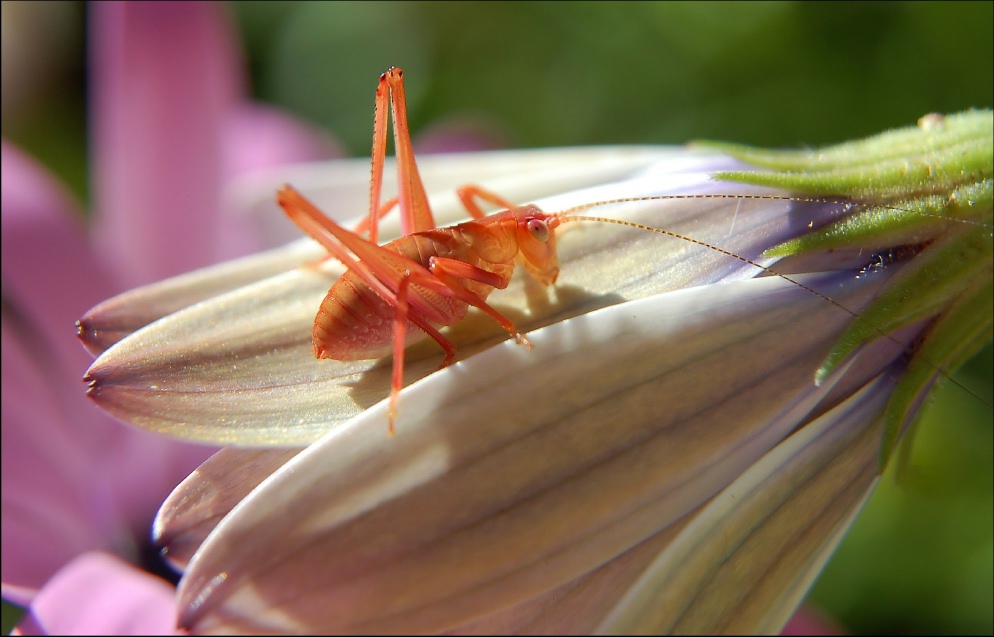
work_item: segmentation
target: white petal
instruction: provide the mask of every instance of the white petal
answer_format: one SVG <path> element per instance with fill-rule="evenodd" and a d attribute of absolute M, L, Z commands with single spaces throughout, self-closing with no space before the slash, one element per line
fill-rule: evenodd
<path fill-rule="evenodd" d="M 505 634 L 540 635 L 592 634 L 657 554 L 661 552 L 693 517 L 691 513 L 593 571 L 523 602 L 454 628 L 447 632 L 460 635 L 471 634 L 488 635 Z"/>
<path fill-rule="evenodd" d="M 162 317 L 195 304 L 249 284 L 287 271 L 305 262 L 320 259 L 323 255 L 322 249 L 310 240 L 298 240 L 288 245 L 255 255 L 198 270 L 153 284 L 136 288 L 111 298 L 90 309 L 77 323 L 78 334 L 87 350 L 97 356 L 115 343 L 144 326 Z"/>
<path fill-rule="evenodd" d="M 878 479 L 882 416 L 894 380 L 885 378 L 868 387 L 825 416 L 809 424 L 771 451 L 697 514 L 636 583 L 597 632 L 613 634 L 777 634 L 786 623 L 864 503 Z"/>
<path fill-rule="evenodd" d="M 524 204 L 557 193 L 568 192 L 625 179 L 648 166 L 665 164 L 682 172 L 715 171 L 743 167 L 729 158 L 710 151 L 691 151 L 683 147 L 651 146 L 606 146 L 478 152 L 418 156 L 418 168 L 429 193 L 438 226 L 449 225 L 468 216 L 455 195 L 455 188 L 468 184 L 477 184 L 500 194 L 509 200 Z M 302 192 L 329 216 L 342 223 L 368 215 L 371 162 L 365 158 L 292 166 L 243 177 L 229 188 L 230 205 L 249 223 L 265 229 L 264 233 L 272 237 L 273 246 L 299 237 L 299 229 L 287 221 L 275 203 L 275 191 L 287 182 Z M 388 157 L 384 169 L 384 193 L 396 192 L 396 162 Z M 384 221 L 383 231 L 386 238 L 399 235 L 400 224 L 395 212 Z"/>
<path fill-rule="evenodd" d="M 175 436 L 224 444 L 257 445 L 303 445 L 387 396 L 390 384 L 390 359 L 343 362 L 314 360 L 309 354 L 311 325 L 317 307 L 341 266 L 329 263 L 321 271 L 311 268 L 293 270 L 179 311 L 142 329 L 104 353 L 89 370 L 93 396 L 101 406 L 126 421 Z M 507 290 L 495 292 L 490 302 L 527 331 L 610 304 L 710 281 L 754 276 L 759 270 L 743 262 L 698 245 L 646 231 L 603 224 L 579 223 L 562 226 L 559 246 L 563 272 L 552 293 L 519 276 Z M 604 207 L 603 214 L 613 213 L 709 241 L 752 259 L 770 244 L 808 228 L 806 224 L 824 214 L 819 208 L 786 202 L 725 199 L 704 201 L 667 201 Z M 642 177 L 540 201 L 547 210 L 615 197 L 718 189 L 705 173 L 676 173 L 667 165 L 650 167 Z M 475 312 L 447 332 L 464 357 L 506 337 L 488 317 Z M 436 370 L 441 358 L 434 344 L 423 343 L 407 351 L 405 377 L 408 384 Z"/>
<path fill-rule="evenodd" d="M 483 185 L 513 201 L 528 202 L 552 194 L 613 182 L 654 163 L 679 161 L 684 170 L 706 165 L 712 170 L 729 167 L 731 160 L 700 152 L 692 162 L 687 150 L 663 147 L 597 147 L 589 148 L 491 152 L 427 156 L 419 160 L 419 170 L 437 195 L 430 198 L 440 226 L 448 225 L 467 216 L 455 197 L 455 188 L 470 182 Z M 81 320 L 81 335 L 87 348 L 96 355 L 140 327 L 182 308 L 324 256 L 326 251 L 310 241 L 298 241 L 284 248 L 211 267 L 126 292 L 93 308 Z M 369 206 L 369 159 L 351 159 L 286 167 L 244 176 L 228 188 L 229 208 L 241 212 L 242 222 L 254 225 L 256 235 L 269 237 L 271 247 L 300 238 L 300 232 L 276 205 L 276 189 L 288 182 L 313 200 L 325 213 L 343 224 L 364 216 Z M 389 238 L 399 234 L 399 218 L 395 213 L 383 221 L 383 236 Z M 385 192 L 396 191 L 394 162 L 389 160 L 384 177 Z"/>
<path fill-rule="evenodd" d="M 373 632 L 446 630 L 523 602 L 586 573 L 650 537 L 704 503 L 789 434 L 828 389 L 812 387 L 812 372 L 849 317 L 839 310 L 820 312 L 824 302 L 776 278 L 682 291 L 616 306 L 535 332 L 532 352 L 506 343 L 430 377 L 405 394 L 395 437 L 386 436 L 385 405 L 379 404 L 307 449 L 267 480 L 226 517 L 196 555 L 180 588 L 183 624 L 196 631 L 263 630 Z M 865 280 L 846 287 L 866 294 L 876 284 Z"/>
<path fill-rule="evenodd" d="M 749 483 L 738 480 L 711 501 L 595 570 L 526 601 L 450 630 L 454 634 L 591 634 L 600 627 L 602 632 L 623 632 L 634 631 L 662 633 L 674 629 L 675 618 L 653 611 L 665 594 L 670 609 L 683 609 L 683 614 L 708 621 L 707 607 L 714 602 L 713 590 L 696 585 L 709 575 L 719 576 L 726 564 L 733 564 L 726 554 L 717 554 L 717 563 L 680 555 L 679 550 L 693 544 L 695 536 L 684 528 L 693 521 L 694 534 L 706 529 L 720 544 L 729 545 L 721 517 L 731 507 L 711 504 L 716 501 L 735 504 Z M 818 407 L 832 410 L 816 424 L 803 425 L 824 431 L 827 426 L 864 428 L 873 425 L 873 418 L 866 415 L 867 399 L 847 399 L 894 359 L 895 344 L 883 340 L 863 349 Z M 735 630 L 742 633 L 778 633 L 777 623 L 787 617 L 809 582 L 802 579 L 816 575 L 822 564 L 813 559 L 792 574 L 802 585 L 792 582 L 791 594 L 772 599 L 749 598 L 750 610 L 765 609 L 756 620 L 750 627 L 737 622 Z M 804 490 L 808 484 L 797 481 L 796 472 L 780 471 L 778 462 L 787 460 L 801 446 L 812 446 L 830 454 L 837 450 L 824 447 L 839 441 L 826 435 L 796 434 L 747 471 L 749 481 L 765 475 L 775 489 L 778 481 Z M 781 503 L 753 498 L 747 511 L 731 511 L 738 516 L 754 515 L 760 521 Z M 683 558 L 682 565 L 699 570 L 685 573 L 671 584 L 658 564 L 671 564 Z M 685 622 L 675 632 L 710 633 L 717 629 L 711 624 L 693 626 Z M 822 526 L 817 521 L 811 530 L 813 536 L 841 534 L 842 527 Z M 735 599 L 753 584 L 737 582 L 730 598 Z M 834 476 L 840 484 L 850 479 L 859 482 L 866 473 L 858 471 L 851 476 Z M 879 428 L 873 437 L 859 439 L 879 446 Z M 897 339 L 904 344 L 915 338 L 913 330 Z M 740 616 L 723 617 L 731 622 L 747 617 L 747 611 Z M 763 568 L 754 574 L 757 582 L 767 574 Z M 657 566 L 642 575 L 658 554 Z M 668 548 L 677 536 L 681 539 L 679 547 Z M 786 525 L 771 525 L 773 531 L 789 529 Z M 875 391 L 886 393 L 887 388 L 878 383 Z M 832 542 L 821 546 L 827 555 Z M 879 393 L 871 399 L 881 404 Z M 823 479 L 817 476 L 810 482 L 817 483 Z M 797 538 L 784 538 L 782 544 Z M 858 499 L 858 490 L 850 492 Z M 700 595 L 702 590 L 713 595 Z"/>
<path fill-rule="evenodd" d="M 214 454 L 177 486 L 161 506 L 153 524 L 153 540 L 165 549 L 163 553 L 173 566 L 182 570 L 203 541 L 225 515 L 263 480 L 297 454 L 301 449 L 272 449 L 250 450 L 228 447 Z"/>

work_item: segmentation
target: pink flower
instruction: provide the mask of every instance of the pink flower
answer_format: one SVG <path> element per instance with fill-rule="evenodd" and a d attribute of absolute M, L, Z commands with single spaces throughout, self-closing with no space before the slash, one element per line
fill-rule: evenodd
<path fill-rule="evenodd" d="M 244 101 L 238 51 L 221 7 L 204 3 L 96 3 L 91 9 L 93 103 L 94 241 L 87 239 L 76 204 L 44 170 L 12 144 L 2 143 L 2 261 L 4 300 L 2 316 L 3 510 L 2 574 L 4 599 L 31 606 L 31 617 L 20 626 L 24 632 L 172 632 L 175 622 L 171 587 L 134 567 L 149 546 L 149 527 L 157 507 L 173 486 L 210 453 L 210 449 L 173 442 L 119 425 L 87 402 L 80 378 L 90 359 L 76 341 L 71 325 L 91 305 L 127 287 L 210 263 L 232 254 L 230 235 L 244 224 L 226 214 L 225 184 L 249 171 L 291 161 L 306 161 L 335 155 L 334 146 L 291 118 Z M 241 232 L 242 250 L 253 249 Z"/>
<path fill-rule="evenodd" d="M 179 591 L 182 625 L 196 632 L 556 632 L 773 631 L 781 628 L 877 480 L 888 408 L 910 353 L 934 305 L 908 311 L 911 323 L 882 339 L 877 328 L 843 366 L 830 366 L 821 383 L 814 382 L 848 324 L 904 289 L 940 253 L 868 267 L 857 245 L 791 264 L 791 276 L 741 280 L 756 265 L 723 251 L 662 250 L 655 235 L 576 229 L 557 243 L 562 269 L 555 305 L 532 298 L 525 284 L 501 292 L 502 307 L 517 307 L 535 348 L 524 353 L 510 341 L 468 356 L 441 372 L 423 351 L 407 358 L 407 374 L 428 375 L 404 389 L 396 435 L 384 443 L 389 368 L 374 360 L 329 364 L 309 356 L 310 325 L 335 266 L 262 272 L 279 255 L 285 263 L 312 263 L 323 250 L 295 245 L 129 292 L 87 313 L 90 342 L 106 350 L 88 372 L 94 397 L 108 411 L 152 429 L 235 445 L 308 446 L 303 451 L 223 449 L 181 484 L 161 509 L 156 532 L 185 572 Z M 799 198 L 786 211 L 776 196 L 750 201 L 740 185 L 730 201 L 713 192 L 731 159 L 685 151 L 643 148 L 566 150 L 487 154 L 495 182 L 508 164 L 522 177 L 506 186 L 550 188 L 549 196 L 510 194 L 550 210 L 633 196 L 642 204 L 620 212 L 627 221 L 686 234 L 684 223 L 706 242 L 742 241 L 729 247 L 735 254 L 758 255 L 795 232 L 802 236 L 853 208 L 843 201 Z M 898 153 L 883 164 L 950 175 L 954 169 L 935 170 L 933 135 L 957 139 L 963 125 L 990 137 L 989 111 L 950 116 L 948 129 L 910 128 L 846 147 L 873 148 L 881 138 L 912 137 L 923 150 L 911 162 Z M 989 294 L 990 261 L 982 230 L 953 224 L 949 236 L 978 244 L 970 263 L 980 291 Z M 148 324 L 148 307 L 193 291 L 203 300 Z M 450 178 L 480 157 L 469 155 L 421 164 Z M 689 209 L 653 197 L 703 191 L 717 199 Z M 320 206 L 337 213 L 354 209 L 354 188 Z M 210 298 L 223 269 L 234 284 Z M 463 353 L 486 336 L 466 330 Z M 926 349 L 924 369 L 934 376 L 936 353 Z M 585 312 L 582 302 L 623 299 Z M 576 190 L 585 170 L 601 180 Z M 960 309 L 983 299 L 971 289 Z M 435 209 L 443 224 L 456 205 Z"/>

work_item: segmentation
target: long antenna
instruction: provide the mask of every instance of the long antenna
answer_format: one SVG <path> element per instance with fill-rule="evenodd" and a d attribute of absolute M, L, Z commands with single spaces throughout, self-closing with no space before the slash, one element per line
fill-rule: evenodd
<path fill-rule="evenodd" d="M 770 267 L 711 243 L 671 231 L 636 222 L 604 217 L 580 215 L 574 213 L 603 205 L 666 200 L 684 200 L 717 199 L 784 201 L 803 203 L 841 204 L 845 209 L 838 214 L 844 214 L 854 208 L 866 208 L 872 205 L 850 200 L 776 195 L 697 194 L 687 195 L 662 195 L 604 200 L 578 206 L 554 214 L 561 222 L 578 221 L 604 222 L 653 232 L 692 243 L 735 259 L 785 280 L 840 309 L 859 321 L 864 321 L 882 337 L 896 344 L 904 350 L 908 350 L 908 346 L 900 342 L 889 333 L 870 322 L 858 312 L 849 308 L 821 292 L 797 280 Z M 994 406 L 991 402 L 952 377 L 946 368 L 923 357 L 921 360 L 930 365 L 944 377 L 970 395 L 989 406 Z M 975 223 L 971 220 L 949 217 L 887 206 L 881 206 L 895 210 L 948 220 Z M 815 378 L 816 387 L 822 383 Z M 987 225 L 982 222 L 976 225 Z"/>

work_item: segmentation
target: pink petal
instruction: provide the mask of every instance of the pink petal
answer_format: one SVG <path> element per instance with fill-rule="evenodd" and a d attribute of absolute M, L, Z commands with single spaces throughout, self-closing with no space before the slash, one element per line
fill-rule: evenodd
<path fill-rule="evenodd" d="M 276 108 L 245 102 L 232 111 L 226 122 L 224 139 L 225 181 L 229 183 L 239 177 L 253 178 L 252 173 L 288 164 L 332 159 L 344 156 L 344 152 L 339 142 L 329 134 L 289 115 Z M 220 220 L 218 254 L 220 258 L 232 258 L 249 254 L 272 246 L 270 224 L 259 224 L 247 219 L 242 210 L 225 206 L 219 212 L 225 213 Z M 276 206 L 274 188 L 271 215 L 273 219 L 278 219 L 283 215 Z"/>
<path fill-rule="evenodd" d="M 110 484 L 114 496 L 133 536 L 140 543 L 150 543 L 152 521 L 159 506 L 179 482 L 218 448 L 172 440 L 115 422 L 117 429 L 116 443 L 106 454 Z"/>
<path fill-rule="evenodd" d="M 224 123 L 242 90 L 241 68 L 236 45 L 221 5 L 210 3 L 134 3 L 96 2 L 91 14 L 92 73 L 95 194 L 100 245 L 109 251 L 132 285 L 152 281 L 214 262 L 218 231 L 217 220 L 224 170 Z"/>
<path fill-rule="evenodd" d="M 824 635 L 843 635 L 847 633 L 822 613 L 810 605 L 802 605 L 789 621 L 780 633 L 783 636 Z"/>
<path fill-rule="evenodd" d="M 105 436 L 94 435 L 91 440 L 70 428 L 71 405 L 47 381 L 45 370 L 37 364 L 32 352 L 15 335 L 4 313 L 2 334 L 2 476 L 2 576 L 5 596 L 24 602 L 24 595 L 8 595 L 7 585 L 36 590 L 62 565 L 81 551 L 105 547 L 103 538 L 119 521 L 113 506 L 102 496 L 106 490 L 92 487 L 102 474 L 92 461 L 92 444 Z"/>
<path fill-rule="evenodd" d="M 62 634 L 153 635 L 176 634 L 175 621 L 174 589 L 165 582 L 133 567 L 110 555 L 99 553 L 88 553 L 75 559 L 52 578 L 34 601 L 28 615 L 18 627 L 18 633 L 28 635 Z"/>
<path fill-rule="evenodd" d="M 455 118 L 435 122 L 420 132 L 413 142 L 417 153 L 436 153 L 472 152 L 505 148 L 510 145 L 506 135 L 495 125 L 489 125 L 485 121 L 467 118 Z"/>
<path fill-rule="evenodd" d="M 3 405 L 3 582 L 33 589 L 79 550 L 104 546 L 100 536 L 119 521 L 112 507 L 92 484 L 101 481 L 104 469 L 95 461 L 116 427 L 87 402 L 79 378 L 89 359 L 74 337 L 73 321 L 91 304 L 113 289 L 88 247 L 72 203 L 56 182 L 39 166 L 10 143 L 2 143 L 2 264 L 4 288 L 2 380 Z"/>
<path fill-rule="evenodd" d="M 286 164 L 327 160 L 345 156 L 341 143 L 330 134 L 280 110 L 263 104 L 245 102 L 237 106 L 230 114 L 225 124 L 224 144 L 227 180 L 249 172 L 271 168 Z"/>
<path fill-rule="evenodd" d="M 154 510 L 175 484 L 211 452 L 208 448 L 169 441 L 115 422 L 88 403 L 78 371 L 60 368 L 43 339 L 26 337 L 23 318 L 5 310 L 2 325 L 2 577 L 7 597 L 23 601 L 63 564 L 82 551 L 94 549 L 114 550 L 126 556 L 134 554 L 135 544 L 147 541 Z M 19 594 L 7 595 L 11 585 L 21 590 Z M 82 350 L 72 343 L 74 354 Z"/>
<path fill-rule="evenodd" d="M 76 339 L 73 323 L 87 308 L 116 289 L 92 253 L 72 203 L 59 186 L 42 168 L 11 144 L 2 143 L 2 264 L 4 284 L 2 382 L 3 404 L 3 548 L 2 573 L 5 587 L 14 586 L 29 594 L 78 552 L 99 548 L 131 553 L 134 533 L 144 541 L 157 506 L 174 485 L 210 453 L 208 449 L 175 443 L 120 425 L 95 408 L 86 397 L 81 375 L 91 360 Z"/>
<path fill-rule="evenodd" d="M 5 303 L 14 304 L 18 312 L 60 358 L 59 363 L 69 368 L 84 370 L 90 359 L 76 341 L 73 324 L 87 309 L 118 289 L 92 252 L 80 221 L 81 213 L 62 188 L 43 168 L 13 145 L 4 140 L 2 147 L 2 263 Z"/>

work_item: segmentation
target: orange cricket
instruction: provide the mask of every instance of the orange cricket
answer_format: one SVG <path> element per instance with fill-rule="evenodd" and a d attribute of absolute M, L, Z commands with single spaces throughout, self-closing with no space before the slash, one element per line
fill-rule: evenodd
<path fill-rule="evenodd" d="M 465 186 L 456 191 L 473 219 L 450 227 L 436 227 L 414 157 L 407 120 L 402 70 L 394 66 L 381 75 L 376 95 L 369 216 L 354 232 L 339 226 L 288 184 L 278 190 L 278 201 L 288 216 L 348 269 L 330 289 L 315 317 L 312 339 L 314 356 L 342 361 L 380 357 L 392 347 L 393 367 L 388 413 L 390 434 L 394 433 L 398 395 L 403 386 L 404 350 L 409 338 L 424 331 L 446 351 L 441 368 L 453 363 L 456 348 L 438 329 L 459 322 L 473 305 L 495 319 L 520 345 L 532 346 L 512 321 L 485 302 L 492 291 L 507 288 L 517 262 L 538 282 L 551 286 L 560 272 L 554 231 L 565 221 L 597 221 L 634 227 L 688 241 L 736 259 L 790 282 L 858 318 L 856 312 L 797 280 L 724 248 L 670 231 L 623 220 L 574 214 L 580 211 L 605 204 L 663 199 L 762 199 L 845 204 L 850 210 L 861 205 L 853 201 L 769 195 L 702 194 L 649 196 L 600 201 L 557 213 L 546 213 L 533 205 L 518 206 L 477 186 Z M 400 191 L 398 197 L 380 205 L 387 132 L 387 108 L 391 104 Z M 381 246 L 376 244 L 378 220 L 396 205 L 400 208 L 403 236 Z M 487 216 L 476 201 L 486 201 L 507 209 Z M 356 233 L 369 229 L 369 240 Z M 882 329 L 880 335 L 895 340 Z"/>
<path fill-rule="evenodd" d="M 618 220 L 572 215 L 576 210 L 547 214 L 534 205 L 517 206 L 477 186 L 464 186 L 456 191 L 473 219 L 454 226 L 437 229 L 416 164 L 408 130 L 402 69 L 393 67 L 381 75 L 376 95 L 369 217 L 356 230 L 369 229 L 369 240 L 333 222 L 289 184 L 278 190 L 278 201 L 290 218 L 348 268 L 327 294 L 316 314 L 312 337 L 313 353 L 318 359 L 351 360 L 379 357 L 392 345 L 393 369 L 389 407 L 389 429 L 393 434 L 398 394 L 403 386 L 404 350 L 410 336 L 424 331 L 446 351 L 441 368 L 453 363 L 456 348 L 438 329 L 459 322 L 473 305 L 494 318 L 517 342 L 531 348 L 531 344 L 510 320 L 485 302 L 492 291 L 507 288 L 517 262 L 538 282 L 551 286 L 560 272 L 554 232 L 563 221 L 594 220 L 638 227 L 685 239 L 751 263 L 729 251 L 662 230 Z M 398 198 L 379 204 L 385 154 L 388 103 L 392 105 L 400 190 Z M 396 205 L 401 209 L 403 236 L 381 246 L 376 244 L 378 219 Z M 507 209 L 487 216 L 476 202 L 484 200 Z M 618 201 L 639 201 L 658 197 L 645 197 Z"/>
<path fill-rule="evenodd" d="M 507 288 L 517 261 L 541 284 L 554 284 L 559 271 L 554 231 L 560 220 L 557 215 L 546 214 L 533 205 L 518 207 L 474 185 L 459 189 L 458 194 L 474 220 L 446 228 L 436 228 L 411 147 L 401 68 L 392 68 L 381 75 L 376 97 L 370 207 L 368 240 L 334 223 L 288 184 L 278 191 L 278 201 L 290 218 L 349 269 L 331 288 L 316 315 L 313 333 L 313 354 L 318 358 L 349 360 L 377 357 L 392 342 L 394 361 L 389 411 L 390 433 L 394 431 L 397 397 L 403 383 L 404 350 L 409 335 L 420 330 L 432 337 L 446 352 L 442 367 L 454 361 L 455 346 L 437 330 L 462 320 L 471 305 L 489 314 L 520 344 L 531 346 L 511 321 L 485 302 L 492 290 Z M 392 105 L 400 188 L 398 200 L 404 236 L 381 246 L 375 244 L 377 220 L 395 205 L 393 199 L 381 207 L 380 194 L 386 145 L 386 111 L 389 101 Z M 476 202 L 477 197 L 508 209 L 487 217 Z"/>

